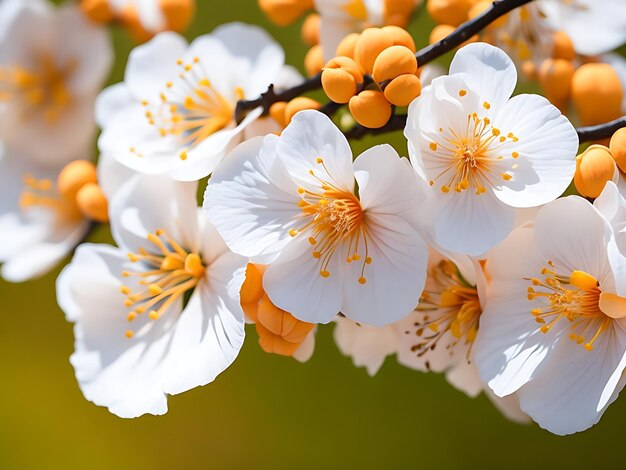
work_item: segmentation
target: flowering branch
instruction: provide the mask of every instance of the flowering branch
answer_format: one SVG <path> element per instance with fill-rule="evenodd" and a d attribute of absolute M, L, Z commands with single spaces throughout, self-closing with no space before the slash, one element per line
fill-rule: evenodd
<path fill-rule="evenodd" d="M 415 54 L 419 65 L 422 66 L 434 60 L 457 47 L 505 14 L 534 0 L 495 0 L 491 8 L 475 18 L 464 23 L 445 38 L 420 50 Z M 321 73 L 318 73 L 296 86 L 279 93 L 275 93 L 273 85 L 257 99 L 251 100 L 242 100 L 237 103 L 235 117 L 237 123 L 241 122 L 249 111 L 260 106 L 263 108 L 263 115 L 267 115 L 272 104 L 282 101 L 289 101 L 307 92 L 321 89 Z"/>

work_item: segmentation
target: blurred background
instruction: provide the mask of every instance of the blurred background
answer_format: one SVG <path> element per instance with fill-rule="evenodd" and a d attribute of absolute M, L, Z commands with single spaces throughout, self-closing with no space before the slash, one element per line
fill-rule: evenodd
<path fill-rule="evenodd" d="M 212 384 L 169 399 L 170 410 L 166 416 L 123 420 L 86 401 L 79 390 L 68 359 L 73 350 L 73 333 L 56 303 L 54 283 L 60 269 L 42 279 L 17 286 L 0 281 L 0 468 L 237 468 L 529 468 L 622 468 L 623 419 L 626 414 L 626 400 L 622 399 L 611 406 L 600 423 L 584 433 L 567 437 L 556 437 L 534 425 L 519 425 L 506 421 L 484 396 L 472 400 L 448 385 L 442 375 L 420 373 L 401 367 L 390 357 L 377 376 L 371 378 L 337 350 L 332 338 L 332 326 L 320 327 L 315 354 L 306 365 L 292 359 L 265 354 L 258 345 L 254 327 L 248 329 L 248 338 L 237 362 Z M 301 39 L 298 25 L 280 29 L 272 26 L 261 14 L 255 0 L 198 0 L 198 11 L 189 38 L 211 31 L 216 25 L 235 20 L 263 25 L 285 47 L 287 62 L 301 69 L 306 48 Z M 112 31 L 117 58 L 110 83 L 122 80 L 126 59 L 133 45 L 124 31 Z M 419 47 L 425 45 L 432 25 L 423 11 L 410 27 Z M 400 132 L 377 141 L 391 141 L 402 155 L 406 155 L 406 146 Z M 100 229 L 89 240 L 110 243 L 108 231 Z M 370 140 L 353 145 L 357 153 L 376 141 Z"/>

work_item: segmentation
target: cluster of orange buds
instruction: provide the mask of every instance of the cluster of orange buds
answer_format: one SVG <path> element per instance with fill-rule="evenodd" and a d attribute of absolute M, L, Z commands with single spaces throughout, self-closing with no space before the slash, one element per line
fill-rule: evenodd
<path fill-rule="evenodd" d="M 310 323 L 302 322 L 289 313 L 275 306 L 264 291 L 262 284 L 263 275 L 265 270 L 264 266 L 252 264 L 248 264 L 246 271 L 246 278 L 242 286 L 240 293 L 241 304 L 248 321 L 255 323 L 256 330 L 259 336 L 259 343 L 264 352 L 287 356 L 293 356 L 312 332 L 315 325 Z"/>
<path fill-rule="evenodd" d="M 313 99 L 306 97 L 297 97 L 288 102 L 280 101 L 272 104 L 269 110 L 270 117 L 272 118 L 283 128 L 287 127 L 296 113 L 306 110 L 319 110 L 321 107 L 321 103 Z"/>
<path fill-rule="evenodd" d="M 58 176 L 56 184 L 59 195 L 67 202 L 69 206 L 75 207 L 77 212 L 84 217 L 90 220 L 104 223 L 108 222 L 108 202 L 98 182 L 96 166 L 91 162 L 84 160 L 76 160 L 65 166 Z"/>
<path fill-rule="evenodd" d="M 626 127 L 616 131 L 610 140 L 609 148 L 603 145 L 592 145 L 586 149 L 583 153 L 576 157 L 576 170 L 574 181 L 577 190 L 581 195 L 591 198 L 595 198 L 599 196 L 608 181 L 612 181 L 621 171 L 623 178 L 623 173 L 626 172 Z"/>
<path fill-rule="evenodd" d="M 326 94 L 332 101 L 342 104 L 348 103 L 350 112 L 358 123 L 369 128 L 380 128 L 387 123 L 392 113 L 392 106 L 408 106 L 421 92 L 421 84 L 415 52 L 415 44 L 408 31 L 396 26 L 386 26 L 382 28 L 368 28 L 360 34 L 350 34 L 338 45 L 336 57 L 332 59 L 324 66 L 321 79 L 323 88 Z"/>
<path fill-rule="evenodd" d="M 117 9 L 114 0 L 80 0 L 80 9 L 93 21 L 101 24 L 110 23 L 117 23 L 126 29 L 136 42 L 145 42 L 160 31 L 150 31 L 142 24 L 138 9 L 134 2 L 130 2 Z M 162 12 L 164 23 L 163 31 L 172 31 L 181 32 L 187 29 L 191 22 L 195 11 L 195 0 L 158 0 L 158 6 Z"/>

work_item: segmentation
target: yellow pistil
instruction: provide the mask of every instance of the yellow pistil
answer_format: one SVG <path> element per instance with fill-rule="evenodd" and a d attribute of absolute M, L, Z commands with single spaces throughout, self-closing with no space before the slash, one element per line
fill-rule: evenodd
<path fill-rule="evenodd" d="M 465 129 L 460 130 L 450 129 L 446 131 L 440 128 L 440 140 L 429 144 L 430 153 L 441 162 L 439 166 L 441 170 L 437 176 L 430 180 L 430 185 L 434 187 L 435 181 L 442 180 L 438 186 L 442 193 L 460 193 L 470 189 L 476 196 L 487 192 L 487 188 L 498 185 L 501 180 L 510 181 L 513 177 L 513 167 L 502 173 L 502 162 L 505 158 L 498 153 L 504 145 L 519 140 L 512 132 L 506 136 L 498 129 L 492 126 L 488 117 L 481 117 L 476 113 L 467 115 L 467 123 Z M 488 109 L 492 106 L 485 101 L 483 108 Z"/>
<path fill-rule="evenodd" d="M 582 344 L 586 350 L 591 351 L 594 343 L 608 328 L 612 327 L 612 319 L 601 311 L 599 306 L 601 291 L 598 281 L 588 273 L 581 271 L 573 271 L 568 275 L 558 274 L 553 261 L 548 261 L 548 265 L 541 270 L 544 279 L 534 278 L 527 279 L 532 283 L 528 290 L 528 300 L 539 304 L 530 311 L 537 323 L 541 324 L 540 331 L 546 335 L 561 319 L 569 321 L 570 339 L 578 344 Z"/>
<path fill-rule="evenodd" d="M 125 277 L 137 277 L 142 288 L 135 292 L 126 286 L 122 286 L 120 290 L 125 296 L 124 306 L 132 309 L 127 315 L 128 322 L 132 322 L 147 312 L 149 320 L 158 320 L 173 304 L 195 288 L 204 274 L 206 269 L 198 253 L 187 252 L 163 230 L 158 230 L 153 234 L 149 234 L 146 239 L 151 243 L 152 249 L 148 250 L 140 248 L 138 253 L 128 253 L 129 260 L 133 263 L 137 263 L 140 268 L 136 271 L 126 271 L 121 274 Z M 135 334 L 129 329 L 125 335 L 131 339 Z"/>
<path fill-rule="evenodd" d="M 38 179 L 29 174 L 24 174 L 23 179 L 25 188 L 20 196 L 19 202 L 19 206 L 22 211 L 26 211 L 37 208 L 41 208 L 49 210 L 53 212 L 59 221 L 66 222 L 70 222 L 81 218 L 82 216 L 77 204 L 75 197 L 64 197 L 58 191 L 54 182 L 47 179 Z"/>
<path fill-rule="evenodd" d="M 322 158 L 317 158 L 316 162 L 322 169 L 326 176 L 321 179 L 313 169 L 308 172 L 320 182 L 320 190 L 309 190 L 302 188 L 298 188 L 298 194 L 301 198 L 298 204 L 302 212 L 303 224 L 301 228 L 289 230 L 292 237 L 304 233 L 312 247 L 312 256 L 320 261 L 320 276 L 327 278 L 332 274 L 328 269 L 331 260 L 338 250 L 347 263 L 361 262 L 361 271 L 358 280 L 360 284 L 366 284 L 365 267 L 373 262 L 369 254 L 367 232 L 365 225 L 365 214 L 358 199 L 353 193 L 340 189 L 334 184 Z M 361 245 L 364 249 L 363 257 L 359 252 Z"/>
<path fill-rule="evenodd" d="M 414 324 L 415 329 L 414 334 L 419 338 L 419 342 L 410 349 L 420 357 L 436 348 L 439 341 L 448 331 L 454 339 L 445 346 L 450 350 L 461 342 L 469 347 L 467 351 L 467 359 L 469 359 L 472 346 L 477 334 L 480 316 L 482 312 L 476 287 L 468 286 L 460 276 L 457 267 L 449 260 L 444 260 L 431 267 L 428 272 L 429 280 L 416 311 L 423 313 L 419 321 Z M 405 333 L 411 334 L 412 330 Z"/>
<path fill-rule="evenodd" d="M 32 68 L 26 68 L 16 65 L 0 67 L 0 102 L 12 102 L 19 106 L 20 112 L 19 118 L 23 120 L 29 120 L 36 116 L 41 115 L 46 123 L 53 124 L 58 121 L 62 114 L 72 104 L 72 97 L 67 85 L 69 78 L 76 68 L 76 62 L 70 62 L 63 66 L 57 65 L 50 56 L 44 55 L 37 58 L 34 62 Z"/>
<path fill-rule="evenodd" d="M 178 78 L 175 82 L 167 82 L 158 103 L 154 104 L 147 101 L 141 103 L 147 108 L 146 117 L 150 125 L 155 126 L 162 137 L 174 136 L 179 138 L 184 148 L 178 155 L 181 160 L 188 160 L 188 150 L 200 143 L 213 134 L 233 124 L 234 107 L 215 87 L 208 79 L 201 60 L 196 57 L 191 63 L 185 64 L 182 60 L 176 61 L 181 68 Z M 234 90 L 233 96 L 238 100 L 244 98 L 243 90 L 239 87 Z"/>

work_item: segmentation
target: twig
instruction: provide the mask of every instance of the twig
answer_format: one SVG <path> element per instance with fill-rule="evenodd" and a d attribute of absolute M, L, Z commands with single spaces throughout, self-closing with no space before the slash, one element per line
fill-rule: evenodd
<path fill-rule="evenodd" d="M 404 129 L 407 117 L 406 115 L 393 115 L 384 127 L 374 129 L 368 128 L 357 124 L 345 133 L 346 138 L 356 140 L 361 139 L 366 136 L 372 136 Z"/>
<path fill-rule="evenodd" d="M 618 129 L 626 127 L 626 116 L 625 116 L 609 122 L 597 125 L 577 128 L 580 143 L 610 138 Z"/>

